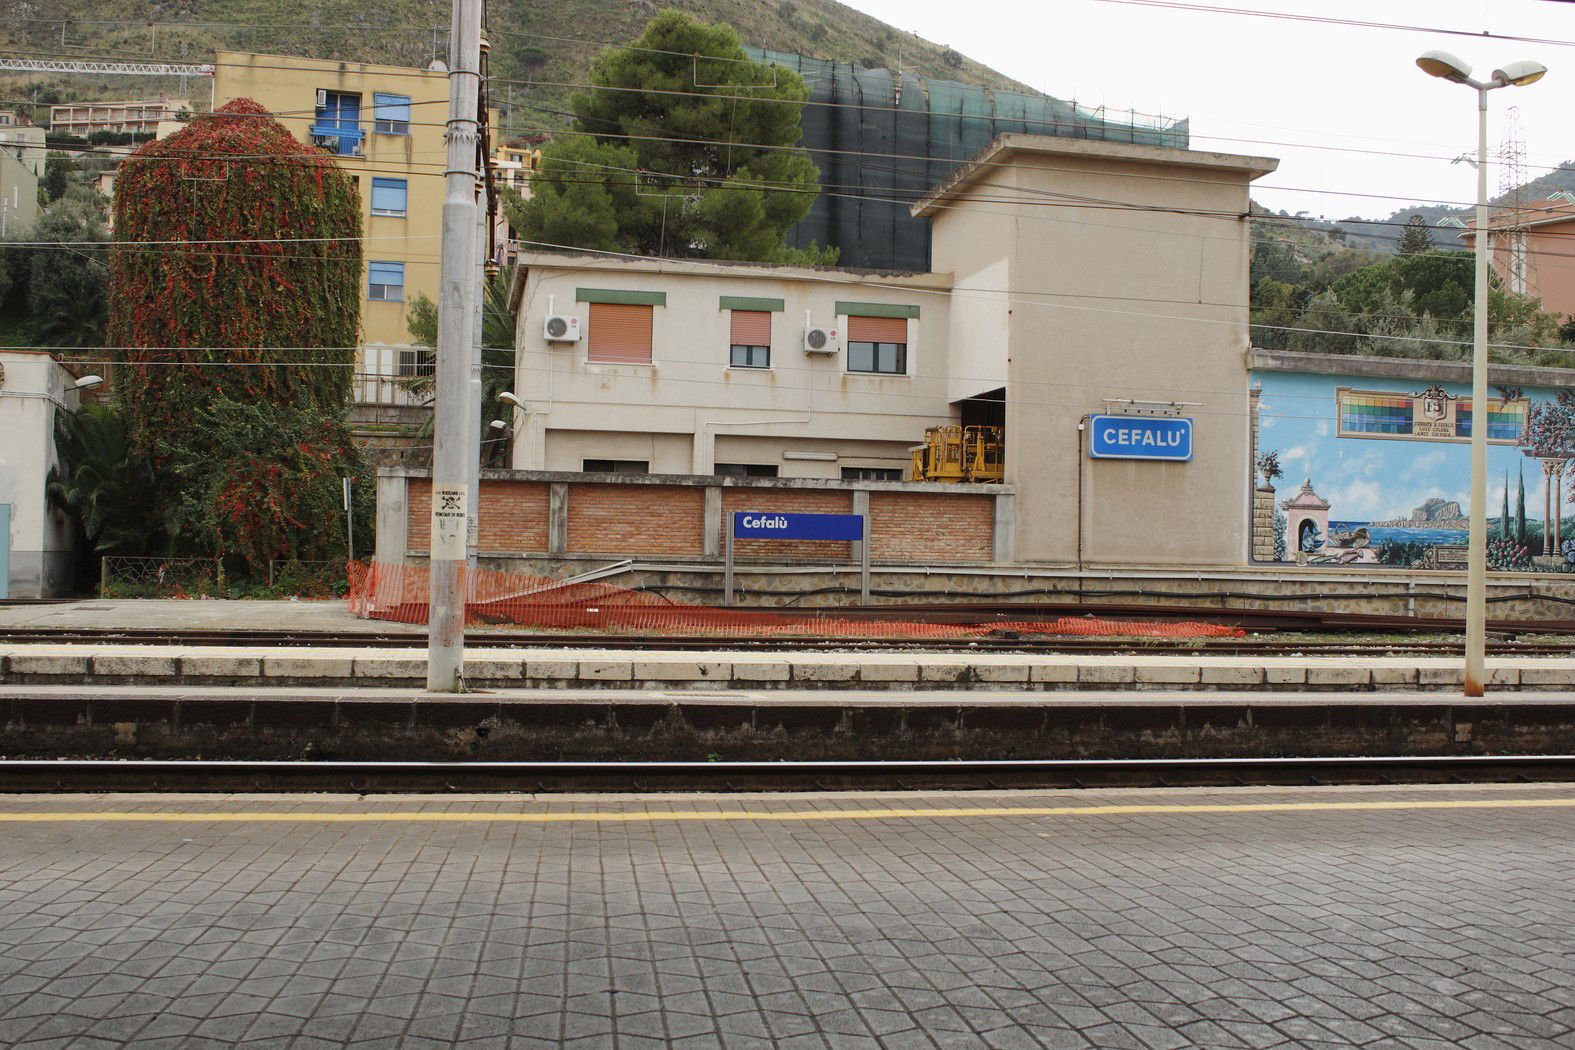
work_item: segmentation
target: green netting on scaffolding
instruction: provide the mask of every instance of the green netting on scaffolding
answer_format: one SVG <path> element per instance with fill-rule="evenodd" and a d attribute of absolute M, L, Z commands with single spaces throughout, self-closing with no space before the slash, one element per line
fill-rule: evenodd
<path fill-rule="evenodd" d="M 811 94 L 802 116 L 805 146 L 820 169 L 822 192 L 807 215 L 790 233 L 790 244 L 806 248 L 811 242 L 841 247 L 841 266 L 916 271 L 930 268 L 930 222 L 910 216 L 907 205 L 989 144 L 996 136 L 1012 132 L 1188 148 L 1188 122 L 1132 112 L 1091 109 L 1044 95 L 994 90 L 953 81 L 933 79 L 794 54 L 746 48 L 753 57 L 794 69 L 803 76 Z"/>

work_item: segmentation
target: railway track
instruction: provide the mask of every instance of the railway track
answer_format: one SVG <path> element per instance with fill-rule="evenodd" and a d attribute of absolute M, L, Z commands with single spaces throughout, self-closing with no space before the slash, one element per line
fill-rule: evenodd
<path fill-rule="evenodd" d="M 1006 633 L 978 638 L 871 639 L 759 638 L 470 631 L 466 644 L 496 648 L 596 649 L 609 650 L 854 651 L 1027 652 L 1106 653 L 1204 652 L 1222 655 L 1389 655 L 1408 654 L 1459 655 L 1463 649 L 1459 641 L 1434 639 L 1362 640 L 1300 640 L 1294 635 L 1233 639 L 1147 639 Z M 266 630 L 207 630 L 0 628 L 0 644 L 132 644 L 186 646 L 260 646 L 346 648 L 424 647 L 423 631 L 310 632 Z M 1523 640 L 1519 634 L 1504 634 L 1489 640 L 1488 653 L 1499 656 L 1568 656 L 1575 653 L 1570 643 Z"/>
<path fill-rule="evenodd" d="M 347 792 L 377 794 L 462 792 L 547 793 L 578 791 L 717 791 L 1083 788 L 1108 787 L 1275 786 L 1513 782 L 1575 782 L 1575 755 L 1285 757 L 1281 758 L 1115 759 L 966 761 L 634 762 L 438 762 L 79 760 L 0 760 L 0 791 L 16 793 L 57 792 Z"/>

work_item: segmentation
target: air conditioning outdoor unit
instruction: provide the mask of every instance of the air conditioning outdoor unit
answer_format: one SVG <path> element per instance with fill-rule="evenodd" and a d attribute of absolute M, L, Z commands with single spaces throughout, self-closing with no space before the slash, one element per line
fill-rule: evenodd
<path fill-rule="evenodd" d="M 839 350 L 837 329 L 810 326 L 805 329 L 803 346 L 804 352 L 808 354 L 835 354 Z"/>
<path fill-rule="evenodd" d="M 581 341 L 581 319 L 575 316 L 557 315 L 548 315 L 544 323 L 544 337 L 547 341 L 569 343 Z"/>
<path fill-rule="evenodd" d="M 315 103 L 318 108 L 326 107 L 327 101 L 327 89 L 316 89 L 315 98 Z"/>

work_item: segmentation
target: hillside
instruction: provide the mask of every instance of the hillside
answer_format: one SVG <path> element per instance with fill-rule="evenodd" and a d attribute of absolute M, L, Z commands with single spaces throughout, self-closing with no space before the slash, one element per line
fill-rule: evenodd
<path fill-rule="evenodd" d="M 517 134 L 562 126 L 572 85 L 585 83 L 589 61 L 605 44 L 632 41 L 661 6 L 672 6 L 704 20 L 732 23 L 746 43 L 769 49 L 913 72 L 992 88 L 1033 90 L 939 44 L 922 39 L 831 0 L 554 0 L 493 0 L 488 7 L 495 103 L 505 107 L 505 130 Z M 446 50 L 450 4 L 436 0 L 176 0 L 114 9 L 115 22 L 104 21 L 108 8 L 95 0 L 62 0 L 45 8 L 27 0 L 0 0 L 0 49 L 29 56 L 203 62 L 215 47 L 405 65 L 424 65 Z M 11 103 L 180 93 L 178 81 L 121 77 L 12 76 L 0 80 L 0 97 Z"/>
<path fill-rule="evenodd" d="M 1344 219 L 1335 225 L 1346 232 L 1349 246 L 1390 253 L 1395 250 L 1404 223 L 1414 214 L 1421 214 L 1435 230 L 1434 241 L 1441 246 L 1460 246 L 1456 229 L 1449 228 L 1437 229 L 1440 219 L 1453 217 L 1469 223 L 1474 220 L 1474 208 L 1437 205 L 1416 205 L 1398 209 L 1382 222 L 1392 225 L 1380 225 Z M 1556 169 L 1521 186 L 1521 199 L 1528 202 L 1543 199 L 1557 191 L 1575 191 L 1575 161 L 1565 161 Z M 1497 198 L 1494 203 L 1501 203 L 1504 198 Z"/>

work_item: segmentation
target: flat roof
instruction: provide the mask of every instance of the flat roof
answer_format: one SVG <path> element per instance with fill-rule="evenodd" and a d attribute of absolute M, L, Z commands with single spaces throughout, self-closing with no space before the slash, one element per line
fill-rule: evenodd
<path fill-rule="evenodd" d="M 953 198 L 992 169 L 1003 165 L 1005 155 L 1012 153 L 1030 153 L 1137 164 L 1152 164 L 1240 173 L 1249 181 L 1277 170 L 1279 162 L 1276 158 L 1230 154 L 1137 144 L 1019 133 L 1008 133 L 999 136 L 910 207 L 910 213 L 917 217 L 928 217 L 946 201 Z"/>
<path fill-rule="evenodd" d="M 900 289 L 904 287 L 932 290 L 949 290 L 953 282 L 952 274 L 924 271 L 868 269 L 733 261 L 642 257 L 585 251 L 521 251 L 517 255 L 517 265 L 510 297 L 511 307 L 515 307 L 522 292 L 527 272 L 532 268 L 569 270 L 650 273 L 684 277 L 717 278 L 746 278 L 844 283 L 857 288 L 859 278 L 879 278 L 887 282 L 880 287 Z M 838 277 L 851 278 L 845 282 L 837 281 Z"/>
<path fill-rule="evenodd" d="M 321 59 L 291 55 L 215 49 L 215 67 L 247 68 L 251 63 L 223 62 L 220 56 L 273 60 L 289 64 L 288 68 L 367 72 L 372 71 L 405 75 L 420 74 L 447 79 L 448 69 L 434 70 L 424 66 L 403 66 L 343 60 Z"/>

